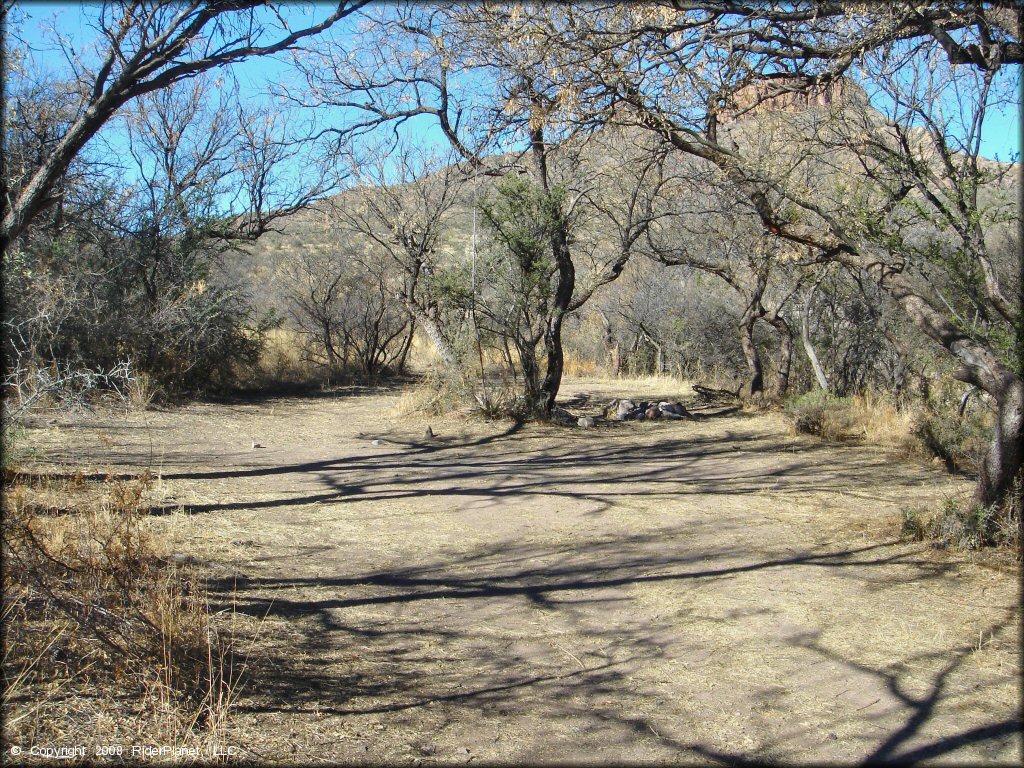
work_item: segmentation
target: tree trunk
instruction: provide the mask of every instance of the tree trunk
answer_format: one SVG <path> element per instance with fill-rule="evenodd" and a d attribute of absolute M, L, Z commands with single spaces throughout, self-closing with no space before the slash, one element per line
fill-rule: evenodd
<path fill-rule="evenodd" d="M 564 364 L 564 358 L 561 334 L 563 321 L 572 297 L 575 283 L 575 273 L 568 247 L 568 238 L 564 223 L 562 221 L 552 238 L 558 266 L 558 279 L 554 299 L 554 305 L 552 313 L 548 320 L 544 340 L 547 364 L 537 403 L 544 418 L 549 418 L 553 410 L 562 379 Z"/>
<path fill-rule="evenodd" d="M 12 243 L 23 233 L 34 217 L 56 200 L 50 196 L 58 181 L 67 171 L 68 167 L 84 146 L 115 113 L 127 98 L 124 92 L 117 91 L 103 96 L 89 106 L 75 121 L 60 140 L 5 212 L 0 227 L 0 251 L 6 252 Z"/>
<path fill-rule="evenodd" d="M 809 319 L 814 296 L 819 284 L 815 283 L 808 294 L 801 320 L 801 338 L 804 350 L 809 360 L 820 388 L 825 391 L 829 391 L 829 383 L 811 342 Z"/>
<path fill-rule="evenodd" d="M 563 320 L 568 311 L 575 287 L 575 271 L 569 247 L 569 237 L 565 220 L 560 210 L 557 225 L 551 235 L 551 247 L 557 270 L 557 281 L 551 309 L 547 319 L 544 340 L 547 362 L 544 379 L 534 405 L 540 415 L 546 419 L 551 415 L 561 383 L 564 361 L 561 335 Z M 531 131 L 531 148 L 541 185 L 545 194 L 550 194 L 545 141 L 542 120 Z M 542 105 L 535 99 L 535 107 L 542 110 Z"/>
<path fill-rule="evenodd" d="M 414 316 L 410 318 L 408 331 L 402 345 L 401 350 L 396 362 L 396 372 L 401 373 L 405 371 L 408 356 L 415 333 L 416 325 Z"/>
<path fill-rule="evenodd" d="M 1021 469 L 1021 442 L 1024 437 L 1024 396 L 1020 377 L 1003 364 L 991 347 L 972 338 L 927 300 L 904 273 L 888 264 L 889 253 L 868 242 L 861 241 L 830 222 L 822 230 L 804 223 L 788 223 L 780 218 L 760 180 L 746 176 L 725 150 L 694 141 L 663 115 L 652 110 L 634 87 L 625 91 L 626 100 L 639 110 L 641 124 L 663 136 L 676 148 L 687 154 L 706 159 L 718 166 L 751 202 L 767 232 L 803 246 L 811 246 L 846 266 L 864 271 L 895 299 L 918 328 L 959 360 L 962 366 L 954 375 L 956 379 L 977 386 L 996 400 L 999 410 L 992 443 L 984 462 L 975 495 L 979 503 L 993 504 L 1006 500 Z"/>
<path fill-rule="evenodd" d="M 536 402 L 539 413 L 545 418 L 549 418 L 553 410 L 563 374 L 564 360 L 561 338 L 562 315 L 551 318 L 548 329 L 545 335 L 545 347 L 547 362 L 545 374 Z"/>
<path fill-rule="evenodd" d="M 524 396 L 531 408 L 535 408 L 541 399 L 540 378 L 538 365 L 533 347 L 517 344 L 517 348 L 520 359 L 520 366 L 524 376 Z"/>
<path fill-rule="evenodd" d="M 617 377 L 620 369 L 620 349 L 618 343 L 616 343 L 611 323 L 606 313 L 602 310 L 598 308 L 598 312 L 601 319 L 604 332 L 603 337 L 603 343 L 612 375 Z"/>
<path fill-rule="evenodd" d="M 445 368 L 455 370 L 458 366 L 457 356 L 451 346 L 444 337 L 435 318 L 414 303 L 406 301 L 406 306 L 414 324 L 418 323 L 425 331 L 432 345 L 439 356 Z"/>
<path fill-rule="evenodd" d="M 793 353 L 792 342 L 792 332 L 787 321 L 776 313 L 766 319 L 780 335 L 780 358 L 777 370 L 777 377 L 775 391 L 775 396 L 781 400 L 787 394 Z"/>
<path fill-rule="evenodd" d="M 965 334 L 947 318 L 933 308 L 929 303 L 901 273 L 879 275 L 879 282 L 900 304 L 918 327 L 959 359 L 963 366 L 953 374 L 956 379 L 973 385 L 988 393 L 996 402 L 998 410 L 991 443 L 982 465 L 973 500 L 978 504 L 989 506 L 1009 500 L 1019 508 L 1021 504 L 1020 497 L 1009 499 L 1015 481 L 1021 472 L 1022 458 L 1021 444 L 1024 440 L 1024 381 L 1004 364 L 990 348 Z"/>
<path fill-rule="evenodd" d="M 1022 511 L 1022 488 L 1014 482 L 1021 478 L 1022 458 L 1022 443 L 1024 439 L 1024 382 L 1017 376 L 1008 384 L 1001 396 L 996 397 L 998 408 L 993 439 L 984 459 L 974 497 L 974 502 L 985 507 L 1008 500 L 1018 514 Z"/>
<path fill-rule="evenodd" d="M 749 397 L 757 398 L 763 395 L 763 370 L 760 356 L 753 339 L 753 333 L 756 317 L 752 311 L 747 310 L 739 327 L 741 334 L 741 343 L 749 373 Z"/>
<path fill-rule="evenodd" d="M 329 321 L 324 320 L 322 324 L 323 339 L 328 361 L 328 371 L 332 374 L 337 372 L 337 362 L 339 358 L 335 347 L 332 326 Z"/>

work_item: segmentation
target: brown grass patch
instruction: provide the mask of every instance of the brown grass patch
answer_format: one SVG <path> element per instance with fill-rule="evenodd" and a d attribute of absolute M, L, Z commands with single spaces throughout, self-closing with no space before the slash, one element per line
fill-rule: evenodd
<path fill-rule="evenodd" d="M 221 633 L 220 622 L 210 615 L 205 588 L 199 576 L 147 530 L 146 509 L 156 479 L 148 470 L 137 476 L 90 479 L 80 472 L 48 477 L 22 474 L 9 469 L 5 472 L 2 538 L 4 563 L 2 612 L 4 640 L 3 676 L 4 741 L 29 755 L 32 747 L 71 744 L 84 748 L 86 758 L 95 758 L 98 748 L 111 743 L 150 743 L 207 754 L 212 739 L 223 730 L 239 675 L 235 665 L 232 638 Z"/>

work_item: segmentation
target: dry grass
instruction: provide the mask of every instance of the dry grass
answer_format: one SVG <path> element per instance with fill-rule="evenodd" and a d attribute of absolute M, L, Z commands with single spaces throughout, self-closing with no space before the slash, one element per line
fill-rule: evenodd
<path fill-rule="evenodd" d="M 452 416 L 463 418 L 475 415 L 490 419 L 523 418 L 527 415 L 520 398 L 510 381 L 501 381 L 496 375 L 490 378 L 485 388 L 475 376 L 448 372 L 441 368 L 431 368 L 426 371 L 418 385 L 405 391 L 390 415 L 397 418 L 406 418 L 414 416 Z M 670 374 L 656 374 L 628 377 L 598 373 L 582 377 L 568 374 L 564 377 L 560 399 L 590 390 L 604 397 L 601 393 L 614 392 L 614 396 L 655 399 L 687 400 L 694 396 L 694 391 L 689 381 Z"/>
<path fill-rule="evenodd" d="M 416 386 L 404 391 L 390 415 L 401 418 L 417 415 L 435 416 L 471 412 L 473 403 L 473 384 L 457 373 L 448 372 L 441 368 L 434 368 L 427 371 Z"/>
<path fill-rule="evenodd" d="M 913 435 L 917 414 L 913 409 L 899 409 L 888 399 L 871 393 L 852 397 L 846 417 L 853 430 L 859 431 L 868 443 L 907 452 L 913 451 L 916 445 Z"/>
<path fill-rule="evenodd" d="M 814 391 L 788 401 L 784 407 L 794 432 L 814 434 L 832 442 L 864 442 L 897 451 L 903 455 L 945 464 L 949 471 L 977 471 L 980 459 L 991 438 L 992 414 L 985 409 L 976 409 L 963 416 L 957 413 L 955 406 L 938 407 L 921 402 L 898 406 L 887 395 L 871 393 L 840 398 L 820 391 Z"/>
<path fill-rule="evenodd" d="M 920 449 L 914 434 L 919 414 L 917 410 L 897 407 L 889 398 L 875 394 L 856 395 L 849 397 L 836 397 L 820 391 L 813 391 L 788 402 L 785 407 L 795 432 L 815 434 L 830 442 L 853 442 L 862 441 L 910 454 Z"/>
<path fill-rule="evenodd" d="M 593 377 L 598 378 L 610 375 L 605 365 L 598 364 L 595 360 L 580 358 L 566 353 L 564 361 L 563 372 L 564 376 L 572 378 L 582 378 Z"/>
<path fill-rule="evenodd" d="M 476 414 L 489 419 L 525 418 L 526 410 L 511 382 L 490 377 L 486 386 L 482 386 L 478 378 L 449 372 L 439 368 L 427 369 L 419 384 L 403 393 L 391 416 L 402 418 L 416 415 L 433 416 L 452 415 L 462 417 Z M 601 392 L 614 391 L 618 397 L 684 400 L 694 397 L 694 391 L 689 381 L 669 374 L 657 374 L 629 377 L 619 377 L 598 374 L 589 376 L 564 376 L 561 398 L 590 389 Z"/>
<path fill-rule="evenodd" d="M 591 388 L 603 391 L 614 391 L 618 397 L 642 398 L 662 398 L 684 400 L 695 397 L 691 381 L 671 374 L 650 374 L 641 376 L 627 376 L 595 375 L 576 378 L 570 383 L 573 390 L 584 390 Z"/>
<path fill-rule="evenodd" d="M 401 392 L 286 400 L 243 407 L 201 406 L 150 414 L 177 474 L 226 470 L 230 478 L 170 479 L 170 498 L 224 509 L 142 520 L 153 546 L 163 549 L 173 537 L 190 543 L 184 552 L 213 561 L 226 586 L 234 573 L 244 574 L 234 626 L 239 634 L 267 618 L 231 730 L 245 735 L 235 742 L 267 756 L 259 759 L 302 764 L 325 760 L 348 763 L 584 761 L 601 753 L 614 760 L 653 763 L 700 759 L 695 753 L 661 751 L 664 741 L 654 734 L 638 745 L 631 718 L 622 725 L 607 718 L 619 710 L 660 719 L 650 721 L 659 734 L 684 742 L 736 745 L 737 754 L 755 754 L 757 746 L 743 741 L 755 716 L 767 741 L 786 745 L 795 722 L 807 723 L 778 760 L 820 762 L 867 754 L 872 743 L 900 733 L 917 711 L 905 701 L 871 706 L 891 684 L 930 704 L 925 687 L 936 676 L 936 714 L 918 736 L 924 743 L 1013 716 L 1017 678 L 1014 621 L 1007 636 L 991 629 L 997 607 L 1014 602 L 1013 577 L 965 568 L 956 579 L 937 567 L 942 552 L 891 543 L 890 530 L 876 535 L 905 502 L 939 507 L 946 488 L 964 481 L 940 479 L 936 472 L 894 464 L 875 450 L 816 446 L 785 438 L 781 415 L 635 424 L 573 432 L 531 424 L 505 439 L 505 425 L 430 419 L 444 451 L 404 451 L 400 438 L 423 434 L 420 419 L 389 421 Z M 149 441 L 139 429 L 101 448 L 90 424 L 57 435 L 39 430 L 38 450 L 69 450 L 100 465 L 114 455 L 137 466 L 149 461 Z M 591 405 L 630 395 L 650 399 L 687 385 L 664 378 L 565 381 L 564 398 L 588 391 Z M 456 599 L 426 599 L 421 586 L 377 585 L 371 574 L 408 572 L 470 588 Z M 545 601 L 525 599 L 518 589 L 479 598 L 461 596 L 489 584 L 556 586 Z M 944 677 L 941 667 L 966 637 L 981 648 L 955 677 Z M 623 585 L 577 592 L 556 589 L 578 572 L 580 581 L 620 580 Z M 834 568 L 781 564 L 794 556 L 835 552 Z M 1016 743 L 969 745 L 964 762 L 991 748 L 996 757 L 1013 756 Z M 274 436 L 266 452 L 247 450 L 249 429 Z M 340 480 L 353 492 L 306 504 L 302 497 L 335 491 Z M 822 676 L 822 653 L 841 653 L 836 674 Z M 263 463 L 292 469 L 251 478 L 249 470 Z M 319 605 L 316 613 L 296 616 L 285 604 Z M 785 684 L 793 693 L 770 698 L 760 688 Z M 336 469 L 312 474 L 300 468 L 328 461 Z M 843 552 L 877 544 L 885 548 L 865 555 Z M 394 444 L 370 447 L 370 437 L 394 437 Z M 107 734 L 116 726 L 104 715 L 100 726 Z M 739 446 L 728 453 L 700 446 Z M 817 736 L 837 729 L 838 742 Z M 409 746 L 431 744 L 432 756 Z"/>
<path fill-rule="evenodd" d="M 76 744 L 91 758 L 103 744 L 150 743 L 193 752 L 181 756 L 209 756 L 209 747 L 224 729 L 241 670 L 234 666 L 233 638 L 221 634 L 216 617 L 210 615 L 205 589 L 193 569 L 175 561 L 165 542 L 151 536 L 146 525 L 147 500 L 157 480 L 148 472 L 132 478 L 88 479 L 80 473 L 48 479 L 19 473 L 10 468 L 5 471 L 3 534 L 4 740 L 28 753 L 34 745 Z"/>
<path fill-rule="evenodd" d="M 839 398 L 820 392 L 813 392 L 787 402 L 786 411 L 794 431 L 815 434 L 830 442 L 862 442 L 890 449 L 908 458 L 927 459 L 952 471 L 965 469 L 976 470 L 982 453 L 989 439 L 990 415 L 982 409 L 962 417 L 955 412 L 939 413 L 922 403 L 912 407 L 897 408 L 889 398 L 875 394 Z M 1019 561 L 1021 557 L 1020 512 L 1013 500 L 1019 496 L 1019 490 L 1001 506 L 981 507 L 968 498 L 950 498 L 938 509 L 904 508 L 899 519 L 900 536 L 915 541 L 934 540 L 950 550 L 973 550 L 994 545 L 1008 551 Z"/>
<path fill-rule="evenodd" d="M 903 510 L 899 519 L 899 533 L 903 539 L 914 541 L 936 540 L 947 549 L 955 551 L 979 550 L 985 547 L 998 547 L 1013 560 L 1019 563 L 1022 559 L 1021 523 L 1018 509 L 1014 506 L 1012 498 L 1002 504 L 986 507 L 977 505 L 969 497 L 950 498 L 936 511 L 919 508 L 907 508 Z M 1015 493 L 1020 497 L 1019 479 Z"/>
<path fill-rule="evenodd" d="M 270 331 L 261 357 L 256 366 L 251 384 L 258 387 L 283 384 L 306 385 L 312 382 L 320 382 L 324 377 L 323 371 L 317 366 L 305 359 L 301 353 L 303 341 L 299 333 L 289 329 L 280 328 Z"/>

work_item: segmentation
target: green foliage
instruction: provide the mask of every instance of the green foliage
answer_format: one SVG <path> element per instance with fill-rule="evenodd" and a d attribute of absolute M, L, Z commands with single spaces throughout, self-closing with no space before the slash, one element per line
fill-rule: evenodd
<path fill-rule="evenodd" d="M 503 178 L 492 193 L 478 203 L 484 226 L 484 243 L 477 260 L 476 295 L 472 297 L 482 344 L 489 346 L 500 354 L 513 378 L 522 381 L 526 400 L 535 403 L 541 384 L 541 365 L 538 359 L 538 347 L 541 343 L 552 311 L 556 266 L 553 254 L 553 242 L 564 226 L 562 211 L 565 191 L 556 187 L 550 194 L 523 177 L 512 175 Z M 465 291 L 466 276 L 464 272 L 453 275 L 456 290 Z"/>
<path fill-rule="evenodd" d="M 908 508 L 901 511 L 900 535 L 902 539 L 915 541 L 919 542 L 924 540 L 929 534 L 929 529 L 927 516 L 925 511 L 917 508 Z"/>
<path fill-rule="evenodd" d="M 491 249 L 488 266 L 491 273 L 505 289 L 503 298 L 518 307 L 546 304 L 552 293 L 551 277 L 555 269 L 551 248 L 552 238 L 560 224 L 564 190 L 557 188 L 550 193 L 546 193 L 526 179 L 515 174 L 503 178 L 493 194 L 480 201 L 479 208 L 486 228 L 496 248 Z"/>
<path fill-rule="evenodd" d="M 448 266 L 444 269 L 433 272 L 429 275 L 426 281 L 428 291 L 432 294 L 444 298 L 446 302 L 463 309 L 471 308 L 474 300 L 472 274 L 470 266 L 466 264 L 454 264 Z"/>
<path fill-rule="evenodd" d="M 901 537 L 916 541 L 935 540 L 945 547 L 956 550 L 973 550 L 985 547 L 1008 547 L 1014 549 L 1019 559 L 1021 551 L 1019 508 L 1008 501 L 998 505 L 983 506 L 973 503 L 965 504 L 954 499 L 948 499 L 937 514 L 929 518 L 925 512 L 920 510 L 903 510 L 901 524 Z M 1010 498 L 1021 492 L 1019 479 Z"/>
<path fill-rule="evenodd" d="M 494 237 L 507 251 L 525 275 L 535 276 L 539 279 L 550 274 L 553 266 L 550 254 L 551 237 L 562 222 L 562 206 L 565 195 L 564 189 L 557 187 L 550 193 L 546 193 L 523 177 L 516 175 L 509 175 L 504 177 L 498 185 L 495 194 L 480 201 L 479 209 L 486 224 Z"/>
<path fill-rule="evenodd" d="M 976 408 L 960 416 L 954 406 L 937 411 L 930 409 L 923 412 L 916 420 L 913 431 L 915 437 L 929 454 L 942 460 L 949 471 L 968 470 L 977 471 L 991 439 L 991 416 L 983 409 Z"/>

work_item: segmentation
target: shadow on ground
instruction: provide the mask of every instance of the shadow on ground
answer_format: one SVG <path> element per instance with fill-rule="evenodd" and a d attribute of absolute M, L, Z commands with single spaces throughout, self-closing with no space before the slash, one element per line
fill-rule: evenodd
<path fill-rule="evenodd" d="M 722 619 L 691 612 L 685 622 L 653 620 L 638 610 L 634 625 L 599 620 L 611 604 L 634 602 L 637 588 L 670 583 L 691 590 L 726 587 L 735 577 L 817 571 L 869 587 L 879 578 L 927 582 L 941 579 L 951 568 L 897 542 L 814 550 L 774 558 L 728 546 L 667 555 L 659 534 L 586 541 L 571 549 L 505 542 L 421 566 L 331 576 L 224 579 L 211 583 L 215 610 L 229 610 L 265 621 L 284 620 L 294 633 L 251 665 L 248 687 L 260 694 L 241 705 L 252 714 L 390 715 L 390 728 L 414 727 L 421 714 L 451 724 L 475 717 L 485 724 L 528 718 L 574 724 L 577 740 L 646 740 L 659 756 L 749 764 L 792 758 L 857 717 L 873 718 L 847 709 L 820 714 L 812 725 L 773 729 L 753 750 L 728 750 L 712 739 L 685 738 L 686 728 L 672 735 L 662 711 L 651 712 L 650 685 L 636 686 L 635 677 L 674 658 L 707 661 L 710 643 L 705 633 L 686 634 L 685 626 L 773 618 L 775 607 L 747 608 Z M 821 640 L 822 626 L 785 636 L 783 644 L 810 666 L 825 661 L 844 674 L 873 684 L 891 706 L 845 754 L 864 763 L 904 762 L 943 757 L 966 747 L 1002 750 L 1021 733 L 1019 718 L 959 727 L 935 737 L 932 720 L 938 705 L 957 688 L 949 682 L 977 648 L 954 642 L 939 652 L 911 653 L 890 666 L 866 664 L 838 653 Z M 730 647 L 728 652 L 747 659 L 771 649 L 769 638 L 750 638 L 746 647 Z M 737 692 L 753 713 L 771 705 L 772 690 Z M 1014 622 L 1013 611 L 987 629 L 987 637 L 998 638 Z M 700 687 L 700 675 L 691 673 L 675 680 L 685 701 L 688 686 Z M 707 701 L 701 715 L 712 720 L 723 712 Z M 684 528 L 674 532 L 682 542 L 697 534 Z M 546 637 L 543 627 L 562 629 Z"/>

